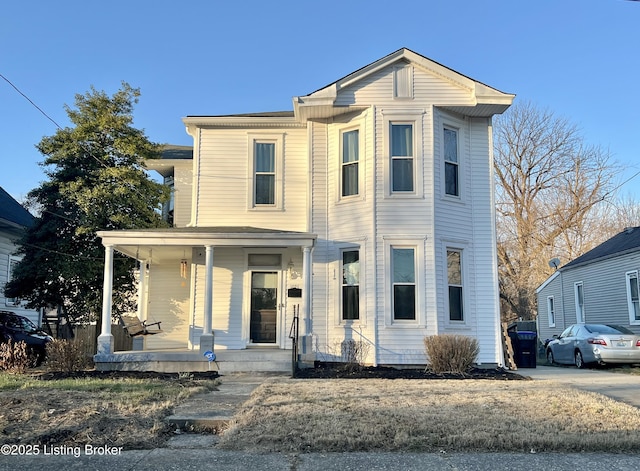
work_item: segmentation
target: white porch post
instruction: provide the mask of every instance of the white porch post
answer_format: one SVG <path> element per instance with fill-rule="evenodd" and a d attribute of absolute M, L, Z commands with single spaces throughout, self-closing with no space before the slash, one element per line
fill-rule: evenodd
<path fill-rule="evenodd" d="M 213 246 L 208 245 L 205 247 L 206 253 L 205 293 L 204 304 L 204 313 L 203 332 L 200 338 L 200 352 L 213 351 L 214 345 L 214 337 L 212 327 L 213 303 L 213 258 L 214 250 Z"/>
<path fill-rule="evenodd" d="M 303 290 L 304 302 L 304 335 L 310 335 L 312 332 L 311 309 L 311 272 L 312 274 L 311 265 L 312 264 L 311 257 L 311 247 L 303 247 L 303 274 L 304 286 Z"/>
<path fill-rule="evenodd" d="M 105 245 L 105 252 L 104 274 L 103 285 L 103 298 L 102 315 L 101 332 L 97 340 L 97 354 L 109 354 L 113 353 L 114 348 L 114 338 L 111 332 L 112 295 L 113 287 L 113 245 Z"/>

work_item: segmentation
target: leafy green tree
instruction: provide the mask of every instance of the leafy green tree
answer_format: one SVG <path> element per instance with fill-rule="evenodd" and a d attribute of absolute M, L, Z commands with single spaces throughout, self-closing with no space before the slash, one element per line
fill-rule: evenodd
<path fill-rule="evenodd" d="M 6 285 L 5 295 L 25 300 L 30 308 L 59 307 L 73 321 L 99 320 L 101 315 L 104 257 L 104 248 L 95 232 L 102 230 L 140 229 L 166 226 L 160 215 L 161 206 L 169 197 L 168 188 L 150 179 L 144 168 L 144 161 L 160 157 L 160 146 L 149 141 L 144 132 L 133 127 L 132 111 L 141 92 L 123 81 L 122 88 L 111 97 L 92 87 L 89 93 L 75 96 L 75 109 L 64 107 L 74 127 L 61 128 L 52 136 L 44 137 L 36 147 L 46 157 L 42 163 L 48 179 L 28 194 L 27 201 L 39 214 L 34 225 L 27 230 L 19 245 L 23 259 L 16 267 L 11 281 Z M 135 302 L 134 260 L 116 256 L 114 262 L 114 312 L 131 311 Z"/>

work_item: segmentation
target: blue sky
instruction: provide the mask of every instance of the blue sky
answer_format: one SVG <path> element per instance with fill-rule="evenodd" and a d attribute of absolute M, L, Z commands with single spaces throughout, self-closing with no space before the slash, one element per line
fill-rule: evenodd
<path fill-rule="evenodd" d="M 291 110 L 293 96 L 306 95 L 404 46 L 470 77 L 565 117 L 581 128 L 587 142 L 608 148 L 615 159 L 630 167 L 623 180 L 640 171 L 640 2 L 619 0 L 441 0 L 395 2 L 374 0 L 219 1 L 111 0 L 107 2 L 84 0 L 7 0 L 0 4 L 0 72 L 61 126 L 70 126 L 63 105 L 73 105 L 75 94 L 84 94 L 93 86 L 110 94 L 120 89 L 122 80 L 141 90 L 141 99 L 134 111 L 135 124 L 154 142 L 191 145 L 181 120 L 184 116 Z M 0 77 L 0 185 L 19 201 L 46 178 L 38 164 L 44 158 L 34 147 L 43 137 L 55 134 L 56 126 Z M 640 194 L 640 176 L 622 186 L 623 194 Z"/>

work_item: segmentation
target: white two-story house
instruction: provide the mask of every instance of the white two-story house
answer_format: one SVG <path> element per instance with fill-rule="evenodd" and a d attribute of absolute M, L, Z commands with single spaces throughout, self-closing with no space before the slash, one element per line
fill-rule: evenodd
<path fill-rule="evenodd" d="M 293 111 L 222 116 L 190 116 L 183 119 L 188 134 L 193 137 L 193 149 L 174 149 L 168 158 L 147 163 L 174 187 L 170 213 L 174 227 L 166 230 L 114 231 L 99 233 L 106 248 L 104 318 L 96 360 L 101 368 L 125 367 L 123 361 L 190 360 L 193 368 L 206 363 L 203 353 L 214 351 L 222 369 L 241 358 L 268 358 L 268 352 L 292 353 L 290 334 L 294 316 L 298 315 L 301 351 L 305 359 L 339 360 L 345 339 L 368 344 L 368 364 L 402 365 L 427 363 L 422 340 L 428 335 L 452 333 L 476 337 L 480 345 L 479 364 L 502 364 L 495 227 L 492 140 L 492 116 L 505 111 L 515 98 L 474 80 L 407 49 L 400 49 L 310 94 L 293 98 Z M 142 352 L 113 353 L 109 321 L 111 314 L 110 268 L 115 250 L 140 261 L 139 318 L 161 323 L 162 333 L 144 336 Z"/>

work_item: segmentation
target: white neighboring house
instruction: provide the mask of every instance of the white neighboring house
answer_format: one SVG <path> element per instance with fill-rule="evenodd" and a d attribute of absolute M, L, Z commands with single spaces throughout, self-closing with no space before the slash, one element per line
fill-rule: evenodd
<path fill-rule="evenodd" d="M 246 352 L 290 351 L 292 344 L 289 336 L 295 312 L 299 312 L 302 355 L 307 360 L 339 360 L 345 339 L 369 344 L 368 363 L 399 365 L 425 364 L 424 336 L 447 333 L 476 337 L 480 344 L 479 363 L 491 365 L 502 364 L 496 248 L 492 140 L 492 116 L 504 112 L 515 98 L 467 77 L 404 47 L 310 94 L 293 98 L 293 111 L 220 116 L 188 116 L 182 120 L 194 141 L 193 149 L 173 148 L 167 158 L 146 163 L 150 169 L 157 170 L 174 189 L 169 210 L 174 228 L 164 230 L 108 231 L 98 233 L 106 248 L 104 317 L 96 361 L 99 368 L 145 368 L 144 361 L 179 361 L 178 352 L 192 352 L 179 358 L 204 364 L 202 354 L 214 350 L 219 360 L 232 362 Z M 139 318 L 161 323 L 162 334 L 144 336 L 144 353 L 114 354 L 110 329 L 112 264 L 114 251 L 138 259 L 141 269 Z"/>
<path fill-rule="evenodd" d="M 640 334 L 640 303 L 639 296 L 640 248 L 640 227 L 629 227 L 586 253 L 561 267 L 537 289 L 538 321 L 539 338 L 543 341 L 561 333 L 569 326 L 576 323 L 609 324 L 620 325 Z"/>
<path fill-rule="evenodd" d="M 18 248 L 16 244 L 24 232 L 34 221 L 34 217 L 0 186 L 0 306 L 0 310 L 7 310 L 26 317 L 33 321 L 36 325 L 40 325 L 41 317 L 38 310 L 26 309 L 23 302 L 17 299 L 4 297 L 4 286 L 11 279 L 13 266 L 22 258 L 16 253 Z"/>

